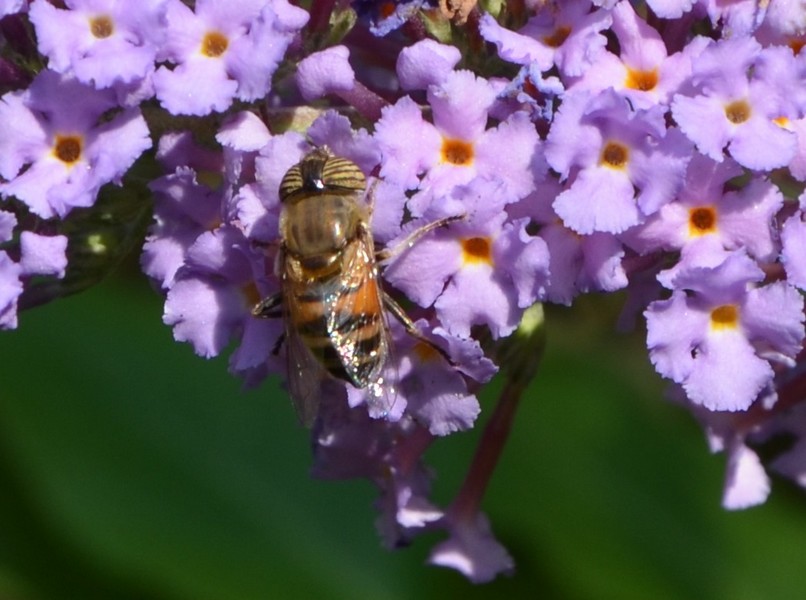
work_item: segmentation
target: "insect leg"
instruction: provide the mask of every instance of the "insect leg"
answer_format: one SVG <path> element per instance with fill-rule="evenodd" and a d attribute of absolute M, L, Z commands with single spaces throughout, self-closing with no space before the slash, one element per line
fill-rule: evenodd
<path fill-rule="evenodd" d="M 421 238 L 428 233 L 436 229 L 457 221 L 465 219 L 467 215 L 459 215 L 442 218 L 420 227 L 412 232 L 404 239 L 392 248 L 385 248 L 376 252 L 376 261 L 380 262 L 395 257 L 410 248 Z"/>
<path fill-rule="evenodd" d="M 367 193 L 367 221 L 370 222 L 374 209 L 375 202 L 376 198 L 376 190 L 381 181 L 378 177 L 371 182 L 371 183 Z"/>
<path fill-rule="evenodd" d="M 383 293 L 383 303 L 385 307 L 403 326 L 406 329 L 407 333 L 419 341 L 426 344 L 440 354 L 451 366 L 456 365 L 447 352 L 426 337 L 416 326 L 397 301 L 384 291 Z"/>
<path fill-rule="evenodd" d="M 279 355 L 280 350 L 282 346 L 285 341 L 286 335 L 283 331 L 279 336 L 272 350 L 272 355 L 276 356 Z"/>
<path fill-rule="evenodd" d="M 282 293 L 277 293 L 263 299 L 254 306 L 252 310 L 252 315 L 256 317 L 265 318 L 278 318 L 282 316 L 282 313 L 280 307 L 282 300 Z"/>

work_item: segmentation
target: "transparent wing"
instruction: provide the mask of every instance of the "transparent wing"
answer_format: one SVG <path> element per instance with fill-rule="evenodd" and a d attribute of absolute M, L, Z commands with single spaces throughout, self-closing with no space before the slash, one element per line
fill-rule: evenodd
<path fill-rule="evenodd" d="M 295 329 L 286 317 L 286 350 L 288 385 L 288 389 L 299 420 L 306 427 L 311 427 L 317 416 L 322 383 L 326 373 L 321 365 L 311 353 L 300 338 Z"/>
<path fill-rule="evenodd" d="M 372 241 L 367 233 L 362 232 L 357 241 L 345 249 L 342 273 L 325 293 L 325 312 L 331 344 L 348 378 L 364 395 L 372 416 L 384 417 L 390 414 L 396 396 L 392 369 L 390 336 L 384 309 L 384 296 L 379 284 Z"/>
<path fill-rule="evenodd" d="M 284 276 L 283 287 L 284 291 L 282 305 L 285 330 L 285 345 L 287 366 L 288 390 L 299 420 L 304 426 L 309 427 L 313 424 L 318 412 L 321 389 L 326 373 L 319 361 L 315 358 L 299 335 L 290 315 L 292 291 L 289 286 L 292 285 Z"/>

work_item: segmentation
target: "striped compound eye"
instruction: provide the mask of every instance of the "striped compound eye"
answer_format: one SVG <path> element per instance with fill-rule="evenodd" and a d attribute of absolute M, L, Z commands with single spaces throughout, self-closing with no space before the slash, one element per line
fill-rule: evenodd
<path fill-rule="evenodd" d="M 279 189 L 280 200 L 284 202 L 290 197 L 301 193 L 308 194 L 327 191 L 334 192 L 342 191 L 355 192 L 363 192 L 366 187 L 366 178 L 358 166 L 350 160 L 332 155 L 327 148 L 322 147 L 314 150 L 309 153 L 297 164 L 290 169 L 284 176 Z"/>

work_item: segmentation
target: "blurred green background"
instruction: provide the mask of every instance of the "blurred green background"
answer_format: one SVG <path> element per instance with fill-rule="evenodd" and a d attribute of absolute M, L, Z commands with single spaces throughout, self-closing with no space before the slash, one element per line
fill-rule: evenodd
<path fill-rule="evenodd" d="M 786 599 L 802 597 L 806 588 L 806 500 L 792 485 L 776 480 L 771 500 L 763 507 L 730 514 L 720 508 L 724 456 L 710 456 L 700 429 L 686 413 L 662 400 L 663 385 L 648 363 L 641 336 L 625 337 L 613 333 L 613 310 L 600 308 L 602 298 L 587 299 L 571 310 L 549 311 L 547 354 L 537 380 L 529 390 L 484 504 L 495 531 L 517 561 L 516 575 L 475 587 L 454 572 L 423 565 L 438 534 L 421 537 L 409 548 L 391 553 L 381 548 L 373 527 L 375 490 L 366 481 L 324 482 L 309 479 L 310 453 L 306 432 L 297 425 L 292 408 L 273 380 L 248 393 L 226 371 L 226 359 L 205 361 L 172 340 L 171 331 L 161 323 L 162 299 L 140 278 L 117 276 L 90 291 L 22 314 L 19 330 L 0 335 L 0 599 L 117 598 L 164 599 L 370 598 L 374 599 L 528 597 L 568 599 Z M 461 482 L 480 432 L 479 428 L 438 442 L 428 457 L 437 470 L 436 499 L 447 503 Z M 486 415 L 494 400 L 496 383 L 482 399 Z"/>

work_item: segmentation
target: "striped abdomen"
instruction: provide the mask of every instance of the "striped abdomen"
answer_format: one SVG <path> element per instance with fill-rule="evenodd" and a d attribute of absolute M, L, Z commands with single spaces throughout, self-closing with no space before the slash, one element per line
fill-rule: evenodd
<path fill-rule="evenodd" d="M 371 243 L 367 244 L 365 239 L 358 237 L 340 253 L 337 269 L 319 269 L 314 264 L 307 268 L 305 262 L 287 256 L 296 265 L 289 265 L 287 272 L 296 272 L 304 276 L 302 281 L 289 282 L 286 299 L 292 327 L 308 349 L 330 374 L 362 389 L 379 376 L 388 351 L 381 292 L 379 288 Z"/>

